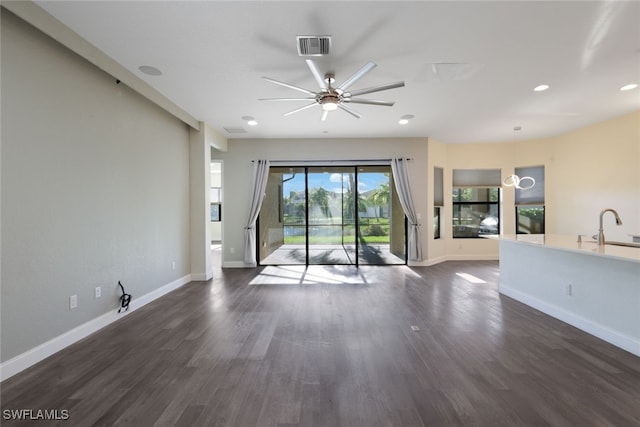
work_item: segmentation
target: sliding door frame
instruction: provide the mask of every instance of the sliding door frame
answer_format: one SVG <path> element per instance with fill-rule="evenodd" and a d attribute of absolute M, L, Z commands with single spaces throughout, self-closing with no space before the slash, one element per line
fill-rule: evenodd
<path fill-rule="evenodd" d="M 305 176 L 304 180 L 305 186 L 305 222 L 304 226 L 305 230 L 305 266 L 316 265 L 350 265 L 360 267 L 360 219 L 358 202 L 359 198 L 358 192 L 359 174 L 359 168 L 368 166 L 389 167 L 389 173 L 391 173 L 391 166 L 386 164 L 363 162 L 364 164 L 355 163 L 342 165 L 330 164 L 297 165 L 291 167 L 303 168 Z M 354 262 L 342 264 L 326 264 L 310 263 L 310 254 L 309 231 L 310 225 L 309 172 L 309 168 L 353 168 L 354 178 L 354 195 L 353 199 L 354 219 L 354 245 L 355 249 L 354 256 Z M 408 255 L 407 228 L 407 217 L 403 213 L 404 233 L 404 262 L 402 265 L 407 265 Z M 260 220 L 256 221 L 256 232 L 259 237 L 260 234 Z M 260 244 L 259 239 L 256 239 L 256 253 L 259 254 L 259 248 Z M 342 229 L 344 230 L 344 211 L 341 210 L 342 221 L 341 222 Z M 288 167 L 285 165 L 271 165 L 270 169 L 282 167 Z M 344 244 L 344 231 L 341 237 L 342 246 L 345 251 Z M 399 264 L 362 264 L 365 265 L 401 265 Z M 259 255 L 256 263 L 260 266 L 265 265 L 261 263 Z M 303 265 L 301 264 L 282 264 L 285 265 Z M 343 202 L 341 207 L 344 208 Z"/>

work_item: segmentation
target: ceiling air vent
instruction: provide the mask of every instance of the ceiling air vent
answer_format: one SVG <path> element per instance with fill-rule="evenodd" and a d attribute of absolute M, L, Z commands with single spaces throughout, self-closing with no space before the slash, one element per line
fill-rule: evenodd
<path fill-rule="evenodd" d="M 231 134 L 234 134 L 247 133 L 247 132 L 244 128 L 240 127 L 224 127 L 225 131 Z"/>
<path fill-rule="evenodd" d="M 297 41 L 298 51 L 299 56 L 321 56 L 328 55 L 330 50 L 331 40 L 331 36 L 296 36 Z"/>

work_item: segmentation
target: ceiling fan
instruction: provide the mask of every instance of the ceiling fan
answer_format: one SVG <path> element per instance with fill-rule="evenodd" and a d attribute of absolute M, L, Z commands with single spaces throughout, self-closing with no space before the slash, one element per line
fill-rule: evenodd
<path fill-rule="evenodd" d="M 261 77 L 272 83 L 296 90 L 307 94 L 309 96 L 302 98 L 263 98 L 259 101 L 312 101 L 311 103 L 283 114 L 286 116 L 320 105 L 322 112 L 321 120 L 326 120 L 329 112 L 340 109 L 357 118 L 362 116 L 358 113 L 344 104 L 353 103 L 386 106 L 393 106 L 395 102 L 391 101 L 356 98 L 356 96 L 405 86 L 403 81 L 351 91 L 347 89 L 378 65 L 370 61 L 357 71 L 353 75 L 336 87 L 331 86 L 335 83 L 335 75 L 331 73 L 326 73 L 323 78 L 316 65 L 311 59 L 305 59 L 320 90 L 313 91 L 267 77 Z"/>

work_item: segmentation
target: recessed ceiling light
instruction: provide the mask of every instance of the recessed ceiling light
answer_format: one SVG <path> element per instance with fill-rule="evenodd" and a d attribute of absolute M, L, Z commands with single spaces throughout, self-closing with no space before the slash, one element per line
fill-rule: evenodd
<path fill-rule="evenodd" d="M 246 121 L 249 126 L 255 126 L 259 123 L 251 116 L 243 116 L 242 119 Z"/>
<path fill-rule="evenodd" d="M 628 84 L 620 88 L 621 91 L 626 91 L 634 89 L 638 87 L 638 84 L 634 84 L 636 83 L 632 84 Z"/>
<path fill-rule="evenodd" d="M 547 90 L 548 88 L 549 90 L 549 85 L 543 84 L 534 88 L 534 91 L 538 92 Z"/>
<path fill-rule="evenodd" d="M 142 73 L 153 76 L 158 76 L 162 75 L 162 73 L 158 68 L 151 66 L 147 65 L 143 65 L 138 67 L 138 68 Z"/>
<path fill-rule="evenodd" d="M 412 115 L 408 114 L 410 115 L 405 115 L 401 117 L 398 123 L 401 125 L 403 125 L 408 124 L 409 120 L 415 117 L 416 116 Z"/>

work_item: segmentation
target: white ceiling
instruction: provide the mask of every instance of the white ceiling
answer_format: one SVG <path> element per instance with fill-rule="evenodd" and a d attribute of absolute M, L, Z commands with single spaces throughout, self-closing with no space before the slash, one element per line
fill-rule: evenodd
<path fill-rule="evenodd" d="M 608 1 L 595 2 L 569 1 L 498 2 L 422 1 L 182 1 L 160 2 L 134 1 L 40 1 L 36 3 L 196 118 L 206 122 L 228 138 L 409 137 L 428 136 L 445 143 L 470 143 L 539 138 L 554 135 L 640 109 L 640 89 L 623 92 L 618 89 L 627 83 L 640 83 L 640 2 Z M 339 84 L 369 60 L 379 65 L 353 86 L 351 90 L 404 80 L 407 86 L 364 96 L 368 98 L 397 101 L 393 107 L 350 104 L 363 115 L 359 120 L 342 111 L 331 112 L 326 122 L 320 121 L 321 111 L 318 106 L 283 118 L 282 114 L 305 104 L 298 102 L 263 102 L 257 98 L 276 97 L 299 97 L 302 93 L 264 81 L 262 75 L 316 91 L 315 81 L 296 47 L 296 35 L 332 35 L 332 54 L 315 60 L 322 72 L 333 71 Z M 137 68 L 143 64 L 159 68 L 163 74 L 155 77 L 142 74 Z M 398 118 L 409 113 L 416 116 L 407 126 L 398 125 Z M 228 134 L 223 127 L 243 127 L 248 133 Z M 241 116 L 254 116 L 260 125 L 248 127 Z M 544 83 L 551 86 L 546 92 L 534 92 L 533 87 Z M 432 64 L 462 64 L 442 65 L 437 75 Z M 514 126 L 522 126 L 520 133 L 513 130 Z"/>

